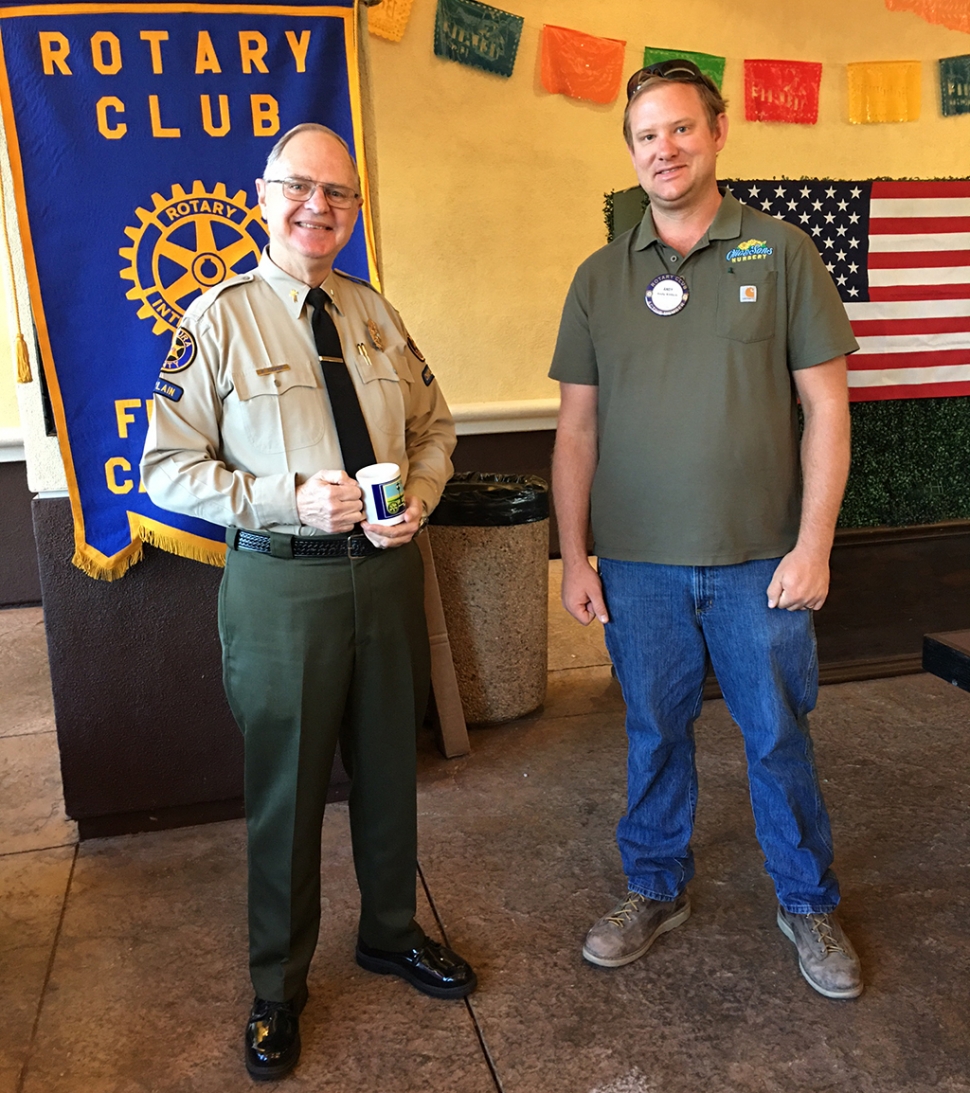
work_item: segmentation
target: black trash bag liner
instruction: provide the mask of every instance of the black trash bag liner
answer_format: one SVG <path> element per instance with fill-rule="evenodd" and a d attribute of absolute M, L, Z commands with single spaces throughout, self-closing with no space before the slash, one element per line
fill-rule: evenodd
<path fill-rule="evenodd" d="M 429 519 L 431 524 L 446 526 L 479 526 L 492 527 L 518 525 L 541 521 L 549 517 L 549 488 L 546 481 L 536 476 L 507 475 L 476 472 L 459 472 L 453 476 L 445 486 L 441 500 Z"/>

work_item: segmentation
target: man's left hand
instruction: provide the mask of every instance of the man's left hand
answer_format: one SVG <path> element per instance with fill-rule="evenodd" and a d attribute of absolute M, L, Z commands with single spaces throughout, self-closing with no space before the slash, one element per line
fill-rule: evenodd
<path fill-rule="evenodd" d="M 780 560 L 767 590 L 768 607 L 792 611 L 809 609 L 816 610 L 821 608 L 828 594 L 829 582 L 828 554 L 821 558 L 796 548 Z"/>
<path fill-rule="evenodd" d="M 420 527 L 423 514 L 423 504 L 420 498 L 409 495 L 406 500 L 405 520 L 393 525 L 361 522 L 361 528 L 366 536 L 374 545 L 383 549 L 398 547 L 410 542 Z"/>

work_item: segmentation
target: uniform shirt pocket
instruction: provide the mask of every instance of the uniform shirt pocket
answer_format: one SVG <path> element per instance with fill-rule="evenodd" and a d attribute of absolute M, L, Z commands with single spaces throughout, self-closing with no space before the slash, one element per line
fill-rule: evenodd
<path fill-rule="evenodd" d="M 365 345 L 363 353 L 359 348 L 354 353 L 349 366 L 355 372 L 355 383 L 359 382 L 359 396 L 369 428 L 378 430 L 386 436 L 395 437 L 403 436 L 405 416 L 404 409 L 404 392 L 401 377 L 386 354 Z"/>
<path fill-rule="evenodd" d="M 266 453 L 279 453 L 312 446 L 320 442 L 326 425 L 321 375 L 307 361 L 285 366 L 269 365 L 257 370 L 252 364 L 233 371 L 232 379 L 245 434 L 255 450 Z"/>
<path fill-rule="evenodd" d="M 363 384 L 379 381 L 399 383 L 401 378 L 385 354 L 364 346 L 363 352 L 359 347 L 352 356 L 352 365 Z"/>
<path fill-rule="evenodd" d="M 777 274 L 775 270 L 754 269 L 744 266 L 723 272 L 719 280 L 716 321 L 716 334 L 720 337 L 746 343 L 758 342 L 769 339 L 774 332 L 776 319 L 776 288 Z"/>

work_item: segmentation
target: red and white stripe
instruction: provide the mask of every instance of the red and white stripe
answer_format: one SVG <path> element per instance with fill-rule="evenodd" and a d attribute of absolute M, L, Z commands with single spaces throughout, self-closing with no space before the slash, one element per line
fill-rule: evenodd
<path fill-rule="evenodd" d="M 871 183 L 868 274 L 870 302 L 844 303 L 861 351 L 849 357 L 849 383 L 852 400 L 866 400 L 970 394 L 970 181 L 876 182 Z"/>

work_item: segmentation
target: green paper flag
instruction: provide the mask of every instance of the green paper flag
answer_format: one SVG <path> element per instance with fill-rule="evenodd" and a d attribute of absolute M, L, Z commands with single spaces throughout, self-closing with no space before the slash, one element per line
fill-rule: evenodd
<path fill-rule="evenodd" d="M 703 53 L 680 50 L 673 50 L 646 46 L 644 50 L 643 68 L 666 60 L 679 58 L 693 61 L 703 73 L 711 78 L 720 90 L 722 85 L 725 63 L 725 57 Z"/>
<path fill-rule="evenodd" d="M 518 16 L 473 0 L 438 0 L 435 30 L 435 55 L 506 77 L 512 74 L 524 20 Z"/>
<path fill-rule="evenodd" d="M 970 54 L 939 59 L 941 103 L 942 115 L 951 116 L 970 113 Z"/>

